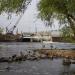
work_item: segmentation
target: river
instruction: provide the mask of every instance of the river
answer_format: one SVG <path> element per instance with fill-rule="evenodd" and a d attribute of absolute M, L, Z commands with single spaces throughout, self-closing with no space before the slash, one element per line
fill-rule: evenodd
<path fill-rule="evenodd" d="M 32 61 L 28 60 L 20 62 L 6 63 L 0 63 L 0 75 L 75 75 L 75 65 L 73 64 L 72 64 L 69 66 L 63 66 L 62 63 L 62 59 L 56 59 L 52 60 L 48 59 L 43 59 L 36 61 Z M 6 43 L 2 42 L 0 44 L 0 57 L 6 56 L 6 57 L 10 56 L 14 54 L 17 54 L 21 51 L 25 52 L 27 50 L 39 49 L 43 48 L 43 45 L 45 45 L 44 49 L 45 48 L 46 49 L 50 49 L 51 47 L 52 44 L 53 46 L 53 48 L 62 49 L 69 49 L 67 50 L 73 49 L 75 48 L 75 44 L 73 43 L 53 43 L 51 44 L 47 43 L 49 44 L 41 43 L 29 43 L 15 42 L 9 43 L 11 42 Z M 9 69 L 6 68 L 10 67 L 9 68 Z"/>

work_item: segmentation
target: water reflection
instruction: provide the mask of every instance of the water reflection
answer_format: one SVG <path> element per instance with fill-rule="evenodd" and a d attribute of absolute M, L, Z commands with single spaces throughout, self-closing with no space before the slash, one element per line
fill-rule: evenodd
<path fill-rule="evenodd" d="M 70 65 L 67 65 L 63 66 L 63 71 L 61 75 L 70 75 Z"/>
<path fill-rule="evenodd" d="M 33 61 L 28 61 L 28 60 L 23 62 L 17 63 L 14 62 L 9 64 L 10 63 L 0 63 L 0 75 L 12 75 L 12 71 L 13 73 L 13 75 L 22 75 L 20 74 L 25 75 L 74 75 L 75 73 L 75 65 L 65 66 L 62 65 L 62 59 L 56 59 L 52 60 L 46 59 L 45 60 Z M 4 74 L 5 73 L 7 74 Z"/>

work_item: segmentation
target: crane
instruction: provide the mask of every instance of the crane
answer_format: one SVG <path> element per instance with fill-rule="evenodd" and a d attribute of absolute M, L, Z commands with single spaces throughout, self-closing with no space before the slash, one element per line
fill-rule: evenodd
<path fill-rule="evenodd" d="M 9 24 L 6 28 L 6 34 L 13 34 L 14 29 L 16 28 L 19 22 L 23 15 L 24 14 L 20 15 L 19 19 L 17 21 L 14 26 L 9 29 L 8 30 Z M 10 22 L 10 24 L 11 24 L 11 23 Z"/>
<path fill-rule="evenodd" d="M 24 6 L 25 2 L 23 5 L 23 10 L 22 11 L 23 13 L 21 13 L 20 17 L 19 18 L 15 24 L 16 25 L 12 25 L 14 26 L 9 29 L 8 27 L 11 23 L 6 27 L 6 34 L 13 34 L 14 29 L 16 28 L 23 15 L 23 14 L 24 13 L 28 5 L 30 4 L 32 0 L 27 0 L 26 7 L 24 9 Z"/>

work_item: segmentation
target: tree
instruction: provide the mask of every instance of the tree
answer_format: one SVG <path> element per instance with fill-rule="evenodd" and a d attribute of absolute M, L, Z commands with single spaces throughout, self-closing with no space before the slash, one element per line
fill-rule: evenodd
<path fill-rule="evenodd" d="M 38 3 L 38 8 L 40 12 L 39 15 L 41 16 L 42 20 L 45 20 L 49 25 L 52 24 L 54 18 L 58 19 L 60 24 L 64 24 L 64 25 L 68 24 L 73 31 L 75 37 L 75 0 L 40 0 L 39 5 Z"/>
<path fill-rule="evenodd" d="M 61 37 L 64 37 L 63 40 L 69 42 L 75 42 L 75 40 L 73 36 L 74 36 L 72 29 L 71 30 L 70 26 L 66 26 L 68 25 L 64 26 L 60 31 L 61 33 Z"/>
<path fill-rule="evenodd" d="M 11 12 L 15 13 L 22 12 L 26 9 L 26 7 L 30 2 L 32 0 L 0 0 L 0 13 L 4 12 L 9 13 L 13 13 Z"/>

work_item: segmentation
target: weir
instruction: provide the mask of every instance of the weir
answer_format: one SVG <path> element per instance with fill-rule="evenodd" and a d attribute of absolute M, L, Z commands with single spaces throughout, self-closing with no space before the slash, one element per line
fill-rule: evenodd
<path fill-rule="evenodd" d="M 45 41 L 46 42 L 47 41 L 48 42 L 52 41 L 52 36 L 48 33 L 43 33 L 45 32 L 41 33 L 23 33 L 22 35 L 22 39 L 21 37 L 23 43 L 24 42 L 41 42 Z"/>

